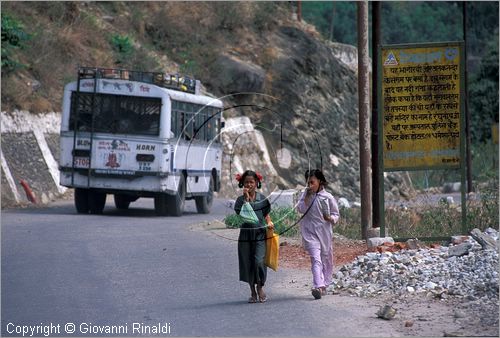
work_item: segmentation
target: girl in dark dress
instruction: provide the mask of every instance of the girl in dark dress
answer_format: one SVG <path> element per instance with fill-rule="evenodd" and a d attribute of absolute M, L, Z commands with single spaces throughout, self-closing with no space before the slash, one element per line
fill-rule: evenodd
<path fill-rule="evenodd" d="M 255 224 L 245 222 L 242 224 L 238 240 L 238 252 L 240 281 L 246 282 L 250 285 L 251 295 L 248 301 L 249 303 L 264 302 L 268 299 L 263 288 L 266 281 L 267 272 L 267 268 L 264 263 L 266 251 L 266 227 L 273 229 L 274 227 L 269 215 L 271 208 L 270 203 L 264 195 L 255 190 L 261 187 L 262 176 L 254 171 L 248 170 L 241 175 L 235 176 L 239 183 L 239 187 L 243 189 L 243 195 L 238 197 L 235 203 L 235 212 L 239 214 L 244 203 L 249 202 L 254 211 L 257 216 L 259 222 Z"/>

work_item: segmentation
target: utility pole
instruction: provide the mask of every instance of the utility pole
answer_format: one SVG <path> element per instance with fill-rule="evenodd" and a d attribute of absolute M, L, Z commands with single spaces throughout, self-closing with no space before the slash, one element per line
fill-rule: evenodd
<path fill-rule="evenodd" d="M 367 233 L 371 225 L 372 207 L 371 202 L 371 183 L 370 160 L 370 121 L 369 117 L 370 103 L 369 68 L 368 19 L 368 0 L 357 1 L 357 16 L 358 30 L 357 34 L 358 48 L 358 91 L 359 125 L 360 180 L 361 198 L 361 216 L 362 238 L 367 240 Z"/>
<path fill-rule="evenodd" d="M 471 143 L 470 120 L 470 116 L 468 106 L 468 82 L 467 41 L 466 36 L 467 38 L 467 1 L 463 1 L 463 29 L 464 51 L 465 62 L 464 77 L 465 86 L 464 90 L 465 108 L 465 120 L 466 153 L 466 164 L 467 186 L 467 192 L 469 193 L 473 191 L 472 182 L 472 174 L 471 151 Z"/>
<path fill-rule="evenodd" d="M 300 23 L 301 21 L 301 11 L 302 13 L 301 5 L 301 1 L 297 1 L 297 18 Z"/>
<path fill-rule="evenodd" d="M 380 210 L 379 206 L 380 202 L 379 195 L 379 168 L 378 145 L 379 130 L 378 132 L 378 103 L 379 101 L 377 84 L 378 68 L 378 59 L 379 47 L 381 39 L 380 19 L 381 1 L 373 1 L 372 4 L 372 101 L 372 121 L 371 125 L 372 129 L 371 147 L 372 151 L 371 153 L 372 181 L 372 219 L 374 228 L 378 228 L 380 225 Z"/>
<path fill-rule="evenodd" d="M 329 41 L 333 41 L 333 37 L 334 21 L 334 1 L 331 2 L 332 6 L 331 17 L 330 28 L 329 37 Z"/>

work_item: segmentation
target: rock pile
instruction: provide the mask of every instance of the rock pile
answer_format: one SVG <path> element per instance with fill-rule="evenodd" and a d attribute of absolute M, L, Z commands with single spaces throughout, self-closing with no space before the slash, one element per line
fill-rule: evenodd
<path fill-rule="evenodd" d="M 466 299 L 470 301 L 493 300 L 498 301 L 499 294 L 498 249 L 498 240 L 499 234 L 497 230 L 489 228 L 483 233 L 474 228 L 472 236 L 460 236 L 461 243 L 435 248 L 421 248 L 413 250 L 403 250 L 396 252 L 370 252 L 363 256 L 359 256 L 353 263 L 344 266 L 337 272 L 329 290 L 333 292 L 346 291 L 356 296 L 367 297 L 383 294 L 393 294 L 400 296 L 411 294 L 420 294 L 443 299 L 450 297 Z M 475 239 L 479 232 L 490 243 L 497 243 L 494 247 L 479 244 Z"/>

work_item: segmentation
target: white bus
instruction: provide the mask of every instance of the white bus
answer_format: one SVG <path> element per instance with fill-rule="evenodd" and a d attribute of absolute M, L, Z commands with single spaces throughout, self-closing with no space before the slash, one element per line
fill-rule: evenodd
<path fill-rule="evenodd" d="M 75 189 L 74 199 L 77 212 L 99 214 L 104 210 L 107 194 L 113 194 L 116 208 L 127 209 L 131 203 L 141 197 L 153 198 L 156 214 L 179 216 L 183 213 L 185 200 L 194 199 L 198 213 L 210 213 L 214 192 L 220 189 L 222 146 L 220 142 L 220 131 L 223 126 L 222 114 L 223 106 L 222 101 L 199 94 L 200 82 L 189 78 L 161 73 L 143 72 L 119 69 L 79 67 L 77 80 L 66 85 L 64 91 L 60 140 L 60 184 Z"/>

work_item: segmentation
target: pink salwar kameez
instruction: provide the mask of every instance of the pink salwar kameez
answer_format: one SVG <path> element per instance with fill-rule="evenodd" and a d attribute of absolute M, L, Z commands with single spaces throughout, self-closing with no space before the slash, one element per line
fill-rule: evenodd
<path fill-rule="evenodd" d="M 298 202 L 297 209 L 300 213 L 305 214 L 300 223 L 303 246 L 310 256 L 311 260 L 311 269 L 313 277 L 313 288 L 319 288 L 326 287 L 332 282 L 333 266 L 333 255 L 332 240 L 333 234 L 332 223 L 324 219 L 320 201 L 326 202 L 329 207 L 329 213 L 333 223 L 337 222 L 340 216 L 338 206 L 334 197 L 323 189 L 310 197 L 308 206 L 305 203 L 306 192 L 304 191 L 300 197 Z"/>

